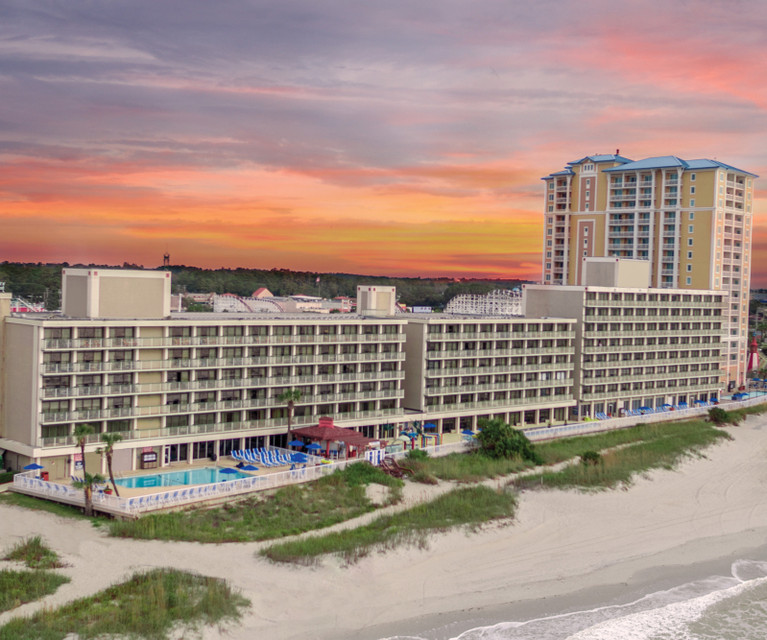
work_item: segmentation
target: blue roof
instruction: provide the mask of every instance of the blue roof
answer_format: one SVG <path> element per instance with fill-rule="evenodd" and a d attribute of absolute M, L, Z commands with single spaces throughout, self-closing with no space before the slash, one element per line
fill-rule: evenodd
<path fill-rule="evenodd" d="M 617 154 L 599 154 L 587 156 L 576 161 L 567 163 L 570 166 L 579 164 L 585 161 L 600 162 L 606 162 L 610 161 L 627 163 L 633 162 L 631 160 Z"/>
<path fill-rule="evenodd" d="M 574 175 L 574 172 L 570 169 L 566 169 L 561 171 L 553 173 L 548 176 L 542 178 L 540 179 L 544 180 L 555 177 L 560 176 Z"/>
<path fill-rule="evenodd" d="M 714 160 L 704 159 L 699 159 L 687 161 L 675 156 L 662 156 L 647 158 L 637 161 L 627 163 L 620 166 L 605 169 L 604 172 L 610 172 L 644 170 L 667 168 L 698 169 L 700 170 L 721 168 L 734 171 L 755 177 L 759 177 L 757 175 Z"/>

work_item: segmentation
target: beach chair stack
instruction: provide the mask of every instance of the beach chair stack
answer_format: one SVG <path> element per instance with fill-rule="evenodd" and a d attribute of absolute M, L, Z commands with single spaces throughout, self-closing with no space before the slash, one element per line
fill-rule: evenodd
<path fill-rule="evenodd" d="M 282 453 L 274 449 L 260 448 L 245 450 L 236 450 L 232 451 L 231 456 L 237 461 L 264 467 L 276 467 L 289 465 L 293 462 L 292 455 Z"/>

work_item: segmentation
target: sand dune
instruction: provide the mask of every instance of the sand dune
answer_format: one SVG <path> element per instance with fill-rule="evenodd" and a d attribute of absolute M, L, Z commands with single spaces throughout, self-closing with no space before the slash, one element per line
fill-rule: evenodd
<path fill-rule="evenodd" d="M 86 522 L 74 522 L 46 514 L 5 506 L 0 506 L 0 539 L 4 548 L 25 537 L 39 533 L 71 566 L 64 570 L 73 580 L 52 596 L 0 616 L 0 622 L 100 590 L 142 568 L 172 566 L 226 579 L 252 601 L 252 607 L 237 628 L 206 631 L 205 638 L 278 639 L 382 638 L 395 632 L 425 628 L 450 618 L 481 618 L 486 610 L 500 607 L 525 617 L 559 606 L 569 597 L 573 607 L 594 593 L 619 595 L 649 581 L 668 580 L 705 563 L 732 557 L 739 551 L 761 546 L 767 538 L 767 420 L 754 417 L 729 431 L 735 439 L 706 450 L 705 457 L 688 459 L 676 471 L 658 471 L 636 481 L 630 489 L 586 494 L 560 491 L 526 492 L 521 495 L 517 521 L 509 527 L 492 526 L 477 534 L 455 532 L 430 538 L 427 551 L 409 548 L 372 556 L 347 569 L 330 559 L 317 568 L 276 566 L 255 556 L 262 543 L 211 545 L 112 539 Z M 414 485 L 408 492 L 408 503 L 426 498 L 432 489 Z"/>

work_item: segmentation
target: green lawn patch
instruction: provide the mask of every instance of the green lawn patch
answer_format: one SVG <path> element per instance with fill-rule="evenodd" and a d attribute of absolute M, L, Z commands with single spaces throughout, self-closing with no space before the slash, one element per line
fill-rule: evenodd
<path fill-rule="evenodd" d="M 400 463 L 413 470 L 412 480 L 429 483 L 429 477 L 462 483 L 475 483 L 487 479 L 506 475 L 530 468 L 535 464 L 516 457 L 508 459 L 498 458 L 491 458 L 477 451 L 471 451 L 464 453 L 454 453 L 446 456 L 412 459 L 408 457 Z"/>
<path fill-rule="evenodd" d="M 6 504 L 48 512 L 63 517 L 79 519 L 86 519 L 80 508 L 34 497 L 23 494 L 8 491 L 0 494 L 0 504 Z"/>
<path fill-rule="evenodd" d="M 513 483 L 516 488 L 610 488 L 623 484 L 629 484 L 634 475 L 658 468 L 672 469 L 684 456 L 695 455 L 705 448 L 721 440 L 731 438 L 727 433 L 702 420 L 691 420 L 683 422 L 661 423 L 654 425 L 641 425 L 630 429 L 548 443 L 542 447 L 541 455 L 548 460 L 564 460 L 581 456 L 584 452 L 597 451 L 602 455 L 596 464 L 574 463 L 557 472 L 544 472 L 517 478 Z"/>
<path fill-rule="evenodd" d="M 236 621 L 250 602 L 235 592 L 222 580 L 169 569 L 158 569 L 135 575 L 128 581 L 111 587 L 93 596 L 80 599 L 52 611 L 41 611 L 29 618 L 15 619 L 0 628 L 0 640 L 60 640 L 74 633 L 81 639 L 123 636 L 165 640 L 173 632 L 172 638 L 180 637 L 178 628 L 193 630 L 205 625 L 221 624 Z"/>
<path fill-rule="evenodd" d="M 273 545 L 261 551 L 260 554 L 274 561 L 302 564 L 314 564 L 321 555 L 334 554 L 350 564 L 376 550 L 386 550 L 402 545 L 426 546 L 428 535 L 461 526 L 475 528 L 493 520 L 510 519 L 515 515 L 516 495 L 508 491 L 498 491 L 482 486 L 457 488 L 434 500 L 388 516 L 381 516 L 368 525 L 345 531 L 317 536 L 312 536 Z"/>
<path fill-rule="evenodd" d="M 0 613 L 36 600 L 55 592 L 59 586 L 70 581 L 67 577 L 46 571 L 37 571 L 0 569 Z M 28 637 L 20 634 L 19 638 Z M 4 637 L 0 633 L 0 638 Z"/>
<path fill-rule="evenodd" d="M 255 541 L 277 538 L 322 528 L 353 518 L 375 509 L 366 493 L 366 485 L 372 482 L 390 487 L 389 505 L 401 499 L 402 481 L 390 477 L 377 468 L 365 463 L 357 463 L 310 483 L 284 487 L 269 495 L 256 494 L 247 498 L 221 506 L 147 515 L 135 520 L 109 522 L 110 535 L 120 537 L 194 541 L 210 543 Z"/>
<path fill-rule="evenodd" d="M 51 549 L 44 544 L 40 536 L 35 536 L 19 543 L 12 548 L 3 558 L 5 560 L 23 562 L 28 568 L 35 569 L 52 569 L 64 566 L 60 561 L 58 555 Z"/>

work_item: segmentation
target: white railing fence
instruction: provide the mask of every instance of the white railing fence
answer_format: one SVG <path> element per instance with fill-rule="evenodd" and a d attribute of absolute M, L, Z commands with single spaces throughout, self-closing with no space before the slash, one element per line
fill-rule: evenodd
<path fill-rule="evenodd" d="M 148 512 L 231 496 L 280 487 L 314 480 L 362 460 L 358 458 L 312 464 L 318 458 L 312 457 L 309 463 L 288 470 L 207 484 L 190 486 L 134 497 L 120 497 L 95 491 L 92 498 L 95 510 L 126 517 L 135 517 Z M 709 407 L 694 407 L 677 411 L 657 413 L 547 427 L 535 427 L 523 430 L 531 441 L 540 441 L 568 436 L 582 435 L 626 428 L 641 423 L 653 423 L 708 414 Z M 39 479 L 34 470 L 15 474 L 12 488 L 20 492 L 80 507 L 84 505 L 84 492 L 69 485 Z M 474 446 L 474 441 L 469 437 L 457 442 L 428 446 L 423 448 L 431 457 L 466 451 Z M 379 451 L 366 452 L 365 458 L 374 464 L 379 464 L 385 455 L 399 459 L 407 456 L 409 449 L 393 453 Z M 725 409 L 756 405 L 767 402 L 767 394 L 723 405 Z"/>

